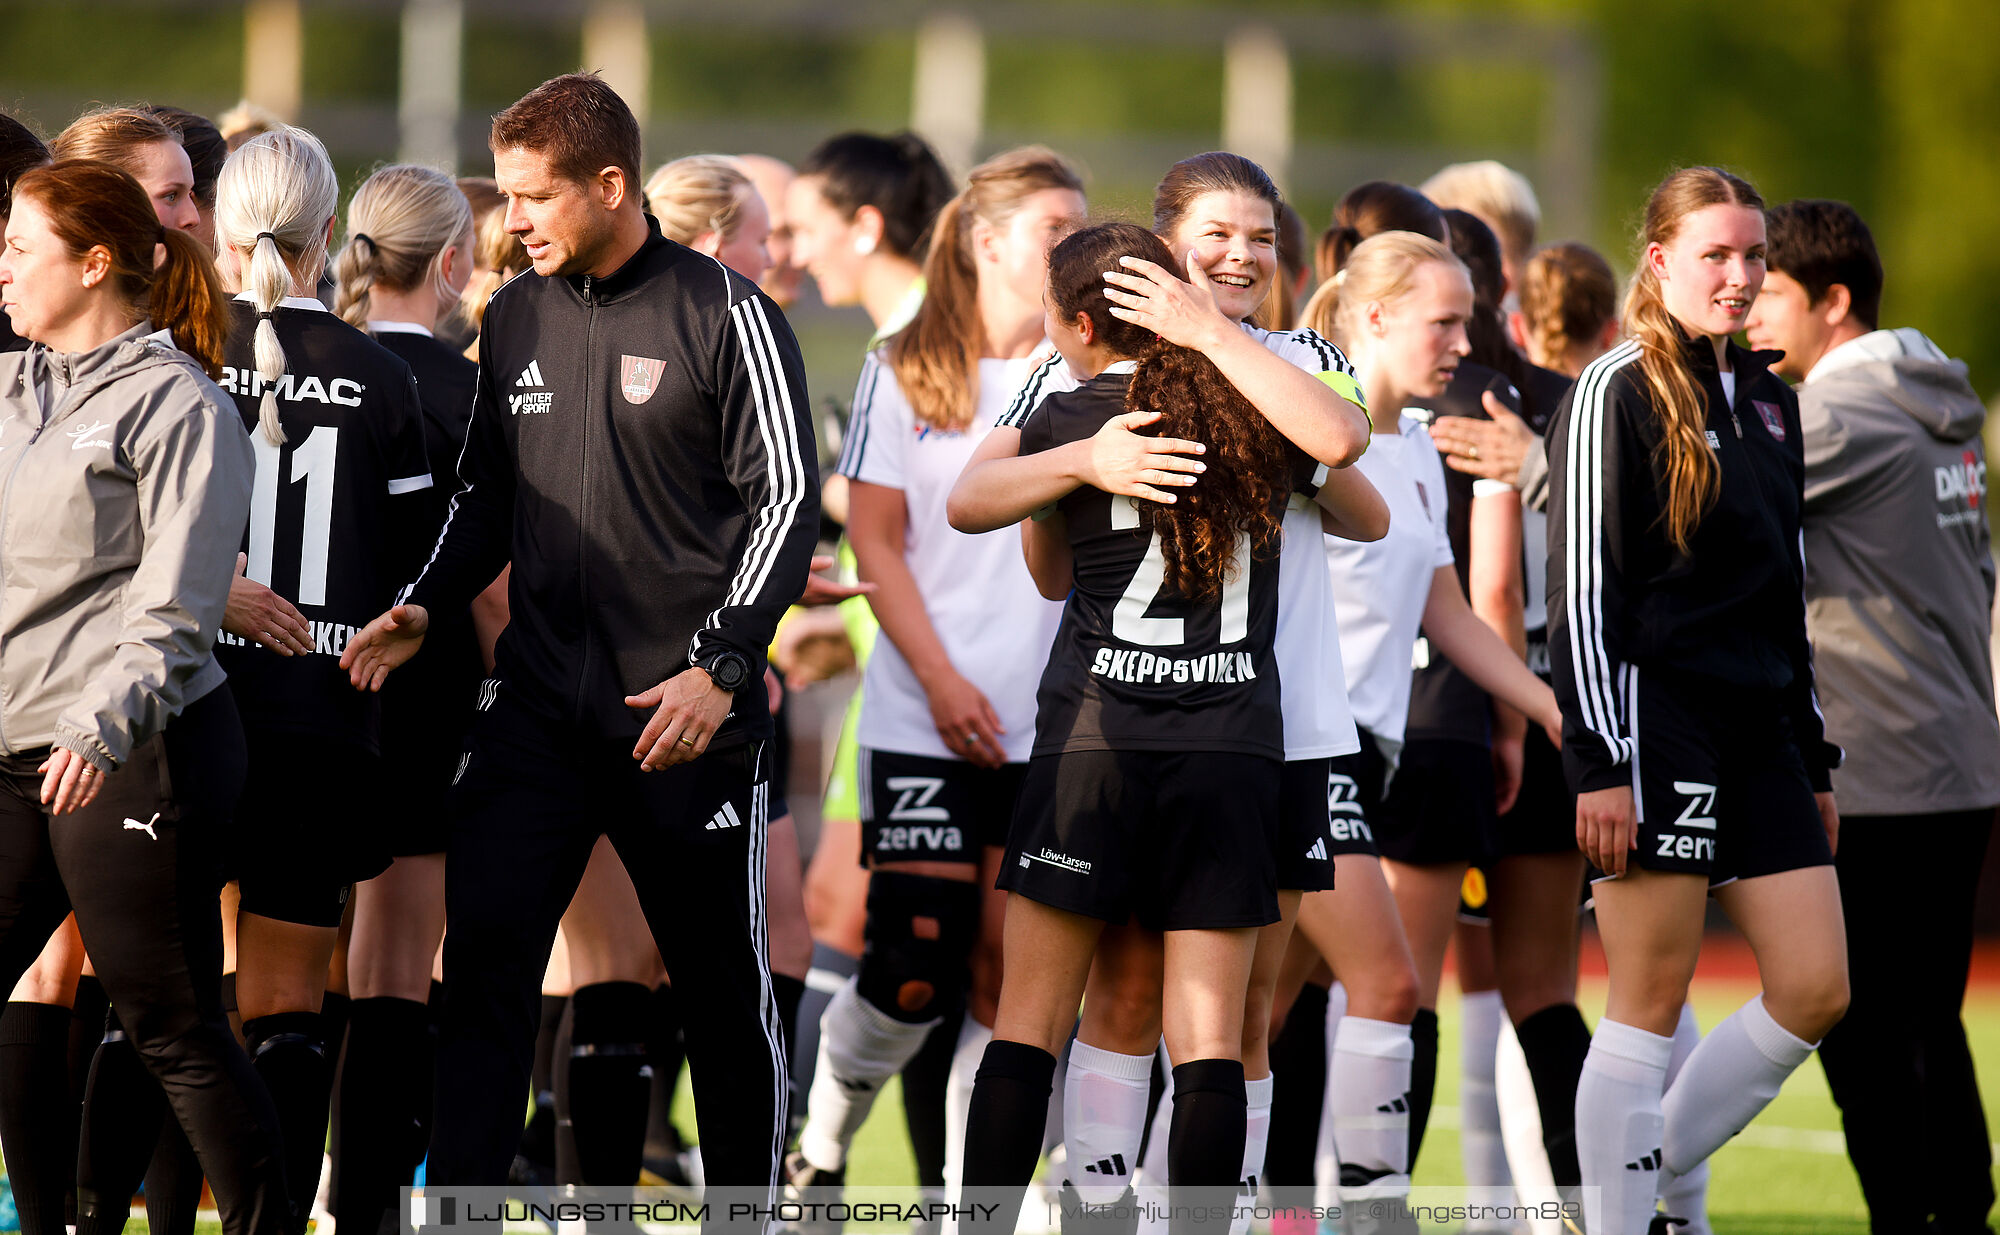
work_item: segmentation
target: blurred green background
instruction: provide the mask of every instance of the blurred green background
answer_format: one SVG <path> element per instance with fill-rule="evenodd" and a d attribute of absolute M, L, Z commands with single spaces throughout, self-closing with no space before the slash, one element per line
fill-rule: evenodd
<path fill-rule="evenodd" d="M 1040 139 L 1076 156 L 1092 171 L 1094 208 L 1142 212 L 1153 180 L 1170 160 L 1223 142 L 1225 38 L 1261 24 L 1275 31 L 1290 55 L 1293 155 L 1283 180 L 1315 233 L 1345 186 L 1373 176 L 1418 180 L 1451 159 L 1498 156 L 1535 177 L 1551 222 L 1542 240 L 1587 239 L 1627 269 L 1631 234 L 1648 188 L 1673 165 L 1719 161 L 1749 176 L 1773 203 L 1802 195 L 1848 199 L 1871 221 L 1889 269 L 1884 324 L 1916 325 L 1971 364 L 1975 385 L 2000 390 L 2000 12 L 1993 0 L 1355 0 L 1042 4 L 1033 1 L 964 8 L 984 32 L 983 119 L 974 152 Z M 905 0 L 624 1 L 645 17 L 648 164 L 700 149 L 759 150 L 796 160 L 821 136 L 849 127 L 890 128 L 911 123 L 918 28 L 942 9 Z M 50 134 L 90 103 L 152 100 L 218 113 L 245 95 L 246 5 L 234 0 L 14 0 L 0 8 L 5 49 L 0 104 Z M 405 6 L 392 0 L 306 0 L 297 7 L 302 55 L 297 118 L 328 140 L 350 185 L 398 152 L 399 39 Z M 485 172 L 485 118 L 542 79 L 581 64 L 590 5 L 578 0 L 465 0 L 457 171 Z M 845 396 L 867 328 L 856 311 L 828 314 L 807 302 L 796 315 L 819 395 Z M 1574 170 L 1551 185 L 1552 159 Z"/>

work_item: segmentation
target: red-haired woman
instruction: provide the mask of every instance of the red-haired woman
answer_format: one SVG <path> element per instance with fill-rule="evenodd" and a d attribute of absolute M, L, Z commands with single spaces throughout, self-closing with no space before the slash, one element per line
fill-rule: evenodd
<path fill-rule="evenodd" d="M 192 236 L 162 226 L 144 189 L 122 170 L 75 160 L 28 172 L 16 183 L 0 270 L 0 304 L 32 348 L 0 358 L 0 450 L 14 463 L 0 480 L 0 554 L 10 585 L 0 612 L 0 684 L 6 685 L 0 765 L 0 979 L 15 980 L 71 909 L 127 1031 L 197 1150 L 231 1232 L 276 1231 L 290 1224 L 271 1105 L 221 1011 L 219 922 L 213 911 L 225 827 L 245 773 L 244 737 L 213 650 L 251 492 L 252 452 L 230 403 L 208 376 L 220 370 L 228 313 L 212 264 Z M 130 1196 L 103 1198 L 79 1195 L 79 1220 L 90 1221 L 101 1198 L 121 1214 Z M 61 1227 L 60 1211 L 40 1215 L 42 1230 Z"/>

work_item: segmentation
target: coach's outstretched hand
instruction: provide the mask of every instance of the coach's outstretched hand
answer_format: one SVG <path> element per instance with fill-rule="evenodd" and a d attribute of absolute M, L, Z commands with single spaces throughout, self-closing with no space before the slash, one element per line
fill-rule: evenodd
<path fill-rule="evenodd" d="M 733 701 L 732 693 L 715 686 L 707 671 L 697 666 L 689 668 L 638 695 L 625 697 L 627 708 L 657 708 L 633 749 L 633 758 L 641 762 L 642 771 L 653 771 L 692 761 L 705 752 L 717 729 L 728 717 Z"/>
<path fill-rule="evenodd" d="M 428 613 L 422 605 L 406 604 L 396 606 L 370 623 L 354 636 L 341 655 L 340 666 L 349 672 L 351 682 L 356 689 L 379 691 L 388 674 L 416 655 L 428 630 Z"/>
<path fill-rule="evenodd" d="M 872 593 L 876 589 L 873 583 L 848 584 L 822 576 L 819 572 L 831 569 L 835 563 L 835 557 L 828 555 L 816 555 L 811 558 L 810 570 L 804 591 L 796 603 L 804 608 L 837 604 L 847 599 Z"/>

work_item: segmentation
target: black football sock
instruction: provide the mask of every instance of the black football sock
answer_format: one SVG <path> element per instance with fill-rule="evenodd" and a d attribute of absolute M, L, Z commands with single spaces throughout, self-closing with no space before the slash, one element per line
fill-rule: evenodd
<path fill-rule="evenodd" d="M 321 1011 L 323 1019 L 324 1055 L 337 1073 L 337 1062 L 341 1057 L 353 1002 L 350 996 L 329 990 L 323 993 Z M 338 1104 L 331 1100 L 333 1082 L 330 1078 L 328 1119 L 322 1169 L 326 1170 L 326 1204 L 328 1212 L 338 1212 L 340 1176 L 338 1171 L 331 1169 L 331 1149 L 340 1139 Z"/>
<path fill-rule="evenodd" d="M 294 1207 L 296 1228 L 302 1230 L 315 1197 L 324 1158 L 333 1068 L 325 1047 L 325 1020 L 321 1013 L 297 1011 L 263 1016 L 244 1022 L 246 1045 L 256 1071 L 267 1087 L 278 1115 L 289 1199 Z"/>
<path fill-rule="evenodd" d="M 387 996 L 354 1000 L 350 1005 L 346 1037 L 335 1074 L 332 1127 L 333 1188 L 329 1207 L 340 1226 L 372 1235 L 399 1199 L 398 1189 L 411 1183 L 415 1167 L 423 1156 L 430 1091 L 432 1042 L 425 1003 Z"/>
<path fill-rule="evenodd" d="M 1560 1188 L 1573 1188 L 1581 1184 L 1575 1128 L 1576 1092 L 1590 1044 L 1590 1033 L 1575 1003 L 1562 1003 L 1543 1008 L 1521 1021 L 1515 1030 L 1532 1079 L 1541 1120 L 1543 1138 L 1554 1182 Z"/>
<path fill-rule="evenodd" d="M 113 1012 L 108 1014 L 100 1045 L 91 1068 L 81 1120 L 77 1167 L 78 1235 L 113 1235 L 123 1229 L 129 1216 L 131 1199 L 140 1186 L 159 1140 L 162 1125 L 171 1118 L 166 1099 Z"/>
<path fill-rule="evenodd" d="M 569 996 L 543 994 L 540 1003 L 540 1017 L 531 1076 L 533 1111 L 524 1130 L 519 1153 L 528 1162 L 545 1170 L 553 1170 L 555 1165 L 556 1113 L 556 1086 L 554 1064 L 556 1045 L 569 1003 Z"/>
<path fill-rule="evenodd" d="M 650 992 L 646 1040 L 651 1067 L 650 1095 L 645 1150 L 646 1158 L 672 1158 L 685 1147 L 685 1142 L 672 1118 L 672 1105 L 685 1060 L 685 1050 L 678 999 L 671 983 L 663 983 Z"/>
<path fill-rule="evenodd" d="M 1309 983 L 1302 987 L 1269 1051 L 1272 1073 L 1285 1079 L 1274 1091 L 1264 1177 L 1280 1207 L 1306 1207 L 1312 1204 L 1316 1152 L 1327 1076 L 1326 1025 L 1328 989 Z"/>
<path fill-rule="evenodd" d="M 78 1105 L 71 1094 L 67 1068 L 72 1013 L 68 1007 L 28 1002 L 9 1002 L 0 1016 L 0 1143 L 23 1235 L 64 1235 L 66 1203 L 73 1184 L 76 1161 Z"/>
<path fill-rule="evenodd" d="M 170 1113 L 162 1121 L 153 1157 L 145 1173 L 143 1192 L 150 1235 L 193 1235 L 205 1176 L 183 1129 Z"/>
<path fill-rule="evenodd" d="M 1410 1171 L 1414 1173 L 1434 1097 L 1437 1073 L 1438 1049 L 1438 1017 L 1433 1009 L 1420 1009 L 1415 1013 L 1411 1026 L 1413 1049 L 1411 1076 L 1409 1127 L 1410 1142 L 1408 1162 Z"/>
<path fill-rule="evenodd" d="M 1242 1172 L 1247 1114 L 1247 1099 L 1243 1065 L 1238 1060 L 1202 1059 L 1176 1065 L 1173 1070 L 1174 1091 L 1172 1128 L 1169 1137 L 1170 1235 L 1226 1235 L 1230 1224 L 1229 1213 Z"/>
<path fill-rule="evenodd" d="M 944 1181 L 946 1121 L 945 1109 L 950 1070 L 963 1020 L 961 1008 L 946 1014 L 927 1036 L 917 1053 L 904 1067 L 901 1075 L 903 1104 L 919 1189 L 943 1190 Z"/>
<path fill-rule="evenodd" d="M 988 1044 L 977 1074 L 969 1106 L 965 1148 L 964 1184 L 968 1191 L 976 1186 L 986 1190 L 981 1200 L 999 1202 L 989 1216 L 961 1219 L 961 1230 L 968 1235 L 1009 1235 L 1016 1227 L 1022 1198 L 1039 1160 L 1057 1059 L 1040 1047 L 995 1038 Z"/>
<path fill-rule="evenodd" d="M 572 1035 L 567 1071 L 568 1109 L 576 1149 L 577 1183 L 627 1186 L 637 1182 L 642 1160 L 651 1085 L 647 1067 L 646 1029 L 651 992 L 642 983 L 608 982 L 581 987 L 572 995 Z"/>

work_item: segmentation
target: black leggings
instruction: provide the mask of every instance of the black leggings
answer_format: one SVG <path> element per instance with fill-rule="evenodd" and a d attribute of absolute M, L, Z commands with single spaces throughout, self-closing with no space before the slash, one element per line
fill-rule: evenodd
<path fill-rule="evenodd" d="M 220 856 L 217 848 L 245 776 L 244 738 L 230 693 L 219 688 L 190 704 L 165 732 L 139 747 L 87 807 L 53 819 L 39 801 L 46 749 L 0 759 L 0 981 L 12 988 L 72 908 L 100 981 L 152 1076 L 161 1084 L 216 1193 L 224 1230 L 231 1235 L 266 1235 L 290 1226 L 277 1142 L 276 1121 L 268 1096 L 230 1030 L 221 1005 Z M 92 1211 L 100 1198 L 79 1195 L 79 1213 Z M 131 1197 L 101 1198 L 122 1211 Z"/>

